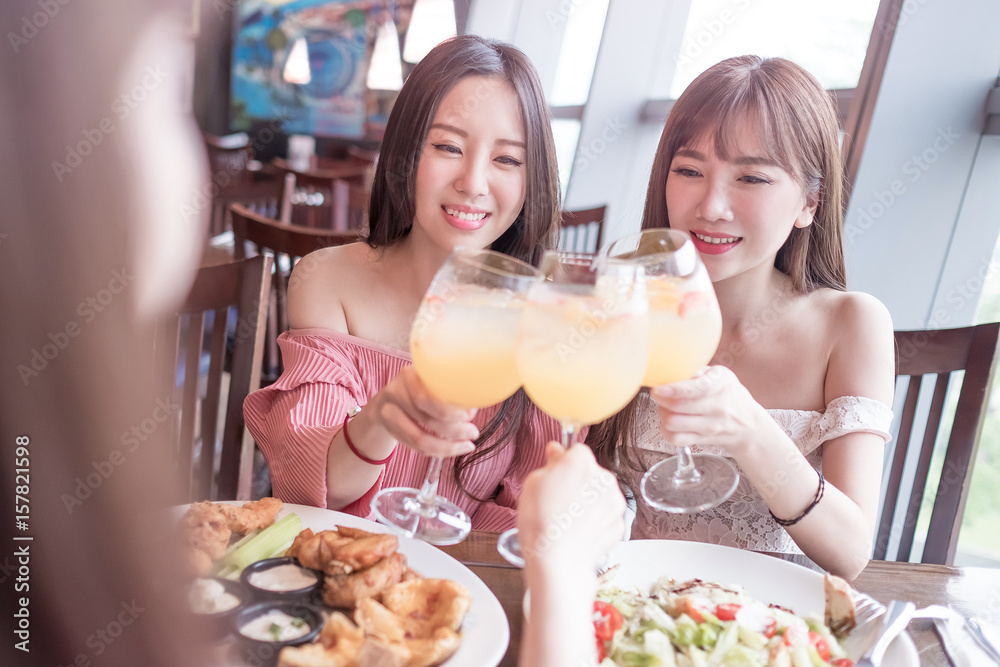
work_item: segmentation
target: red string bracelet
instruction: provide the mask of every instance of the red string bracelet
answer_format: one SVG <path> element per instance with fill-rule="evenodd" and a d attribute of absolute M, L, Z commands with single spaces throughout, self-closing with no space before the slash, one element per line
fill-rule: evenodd
<path fill-rule="evenodd" d="M 352 415 L 348 414 L 345 418 L 342 429 L 345 441 L 352 452 L 360 459 L 368 464 L 377 466 L 384 465 L 390 462 L 394 455 L 396 450 L 395 446 L 386 458 L 379 460 L 372 459 L 366 456 L 359 451 L 352 442 L 347 431 L 347 425 Z"/>

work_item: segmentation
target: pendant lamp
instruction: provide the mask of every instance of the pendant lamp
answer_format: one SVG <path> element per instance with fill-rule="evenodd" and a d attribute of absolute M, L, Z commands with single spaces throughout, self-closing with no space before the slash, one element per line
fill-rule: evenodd
<path fill-rule="evenodd" d="M 403 60 L 410 63 L 417 63 L 432 49 L 441 42 L 456 35 L 456 23 L 454 5 L 454 0 L 416 0 L 407 32 L 403 55 Z"/>
<path fill-rule="evenodd" d="M 304 36 L 300 36 L 294 42 L 284 66 L 283 75 L 284 80 L 289 83 L 304 85 L 310 83 L 311 79 L 311 71 L 309 62 L 307 42 Z"/>
<path fill-rule="evenodd" d="M 390 11 L 383 11 L 380 24 L 377 31 L 367 76 L 367 88 L 377 90 L 388 90 L 397 91 L 401 89 L 403 81 L 402 74 L 402 64 L 400 56 L 398 33 Z"/>

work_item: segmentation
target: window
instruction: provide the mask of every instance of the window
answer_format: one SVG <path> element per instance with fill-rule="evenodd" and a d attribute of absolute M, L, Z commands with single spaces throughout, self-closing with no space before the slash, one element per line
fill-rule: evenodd
<path fill-rule="evenodd" d="M 552 125 L 559 168 L 561 192 L 565 196 L 572 170 L 581 127 L 582 110 L 588 99 L 608 9 L 609 0 L 590 0 L 587 2 L 573 5 L 568 15 L 556 70 L 554 85 L 549 101 L 551 107 L 578 107 L 575 118 L 560 117 L 553 120 Z"/>
<path fill-rule="evenodd" d="M 835 3 L 794 0 L 693 0 L 669 95 L 675 100 L 695 77 L 710 66 L 728 57 L 746 54 L 783 57 L 792 60 L 815 75 L 823 86 L 829 89 L 855 88 L 858 81 L 878 7 L 878 0 L 846 0 Z"/>
<path fill-rule="evenodd" d="M 1000 486 L 1000 380 L 995 375 L 990 403 L 986 416 L 973 469 L 970 489 L 965 508 L 955 561 L 956 565 L 1000 566 L 1000 533 L 997 529 L 1000 524 L 1000 505 L 996 504 L 997 490 Z M 997 270 L 1000 266 L 1000 243 L 998 243 L 989 265 L 974 322 L 976 324 L 1000 320 L 1000 277 Z"/>

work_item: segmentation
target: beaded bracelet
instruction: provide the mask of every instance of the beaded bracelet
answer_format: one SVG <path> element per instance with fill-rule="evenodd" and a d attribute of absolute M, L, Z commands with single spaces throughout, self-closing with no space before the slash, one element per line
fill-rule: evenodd
<path fill-rule="evenodd" d="M 377 466 L 384 465 L 390 462 L 394 455 L 396 450 L 395 446 L 386 458 L 379 460 L 371 459 L 360 452 L 354 445 L 349 436 L 347 429 L 348 422 L 353 415 L 348 412 L 343 423 L 342 431 L 346 442 L 351 451 L 360 459 L 368 464 Z"/>
<path fill-rule="evenodd" d="M 808 507 L 798 516 L 792 519 L 780 519 L 768 510 L 772 517 L 778 524 L 785 527 L 794 525 L 799 522 L 813 510 L 823 497 L 825 488 L 825 480 L 822 474 L 817 471 L 819 476 L 819 482 L 815 497 Z"/>

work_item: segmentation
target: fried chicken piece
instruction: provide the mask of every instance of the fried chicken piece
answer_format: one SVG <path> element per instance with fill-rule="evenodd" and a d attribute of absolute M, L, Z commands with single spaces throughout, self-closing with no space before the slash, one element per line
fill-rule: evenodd
<path fill-rule="evenodd" d="M 232 531 L 244 535 L 268 527 L 274 523 L 276 515 L 281 509 L 283 505 L 281 500 L 271 497 L 266 497 L 256 501 L 248 502 L 241 506 L 227 505 L 216 505 L 229 517 L 229 526 Z"/>
<path fill-rule="evenodd" d="M 317 643 L 285 648 L 280 652 L 277 667 L 359 667 L 359 655 L 365 640 L 363 632 L 346 616 L 339 612 L 333 612 L 322 629 Z"/>
<path fill-rule="evenodd" d="M 835 636 L 843 638 L 847 636 L 856 625 L 855 612 L 855 605 L 849 584 L 843 579 L 827 573 L 824 576 L 825 608 L 825 622 Z"/>
<path fill-rule="evenodd" d="M 222 557 L 227 549 L 231 533 L 227 514 L 217 505 L 210 502 L 193 503 L 180 521 L 180 527 L 186 544 L 193 549 L 205 553 L 209 559 L 214 560 Z"/>
<path fill-rule="evenodd" d="M 211 573 L 212 565 L 212 559 L 205 552 L 195 548 L 187 547 L 184 555 L 186 563 L 186 572 L 196 577 L 206 576 Z"/>
<path fill-rule="evenodd" d="M 367 636 L 371 636 L 388 643 L 402 643 L 406 638 L 406 631 L 403 626 L 400 618 L 384 606 L 372 598 L 364 598 L 358 602 L 354 615 L 354 619 L 357 624 Z"/>
<path fill-rule="evenodd" d="M 283 648 L 279 654 L 277 667 L 358 667 L 357 658 L 346 659 L 326 650 L 321 644 L 302 644 L 304 645 Z"/>
<path fill-rule="evenodd" d="M 274 523 L 275 517 L 282 507 L 282 501 L 275 498 L 264 498 L 259 501 L 246 503 L 242 507 L 205 501 L 192 504 L 182 518 L 179 525 L 185 547 L 188 569 L 195 575 L 204 575 L 210 573 L 212 561 L 222 558 L 228 548 L 230 539 L 233 533 L 244 535 L 269 526 Z"/>
<path fill-rule="evenodd" d="M 438 665 L 451 657 L 457 650 L 462 642 L 460 636 L 448 628 L 442 627 L 435 630 L 432 638 L 407 640 L 405 644 L 411 655 L 405 667 L 430 667 L 434 665 Z"/>
<path fill-rule="evenodd" d="M 458 630 L 471 605 L 471 595 L 465 587 L 455 581 L 444 579 L 414 579 L 409 581 L 399 583 L 388 588 L 382 593 L 382 604 L 401 619 L 401 623 L 409 638 L 425 639 L 434 637 L 439 628 L 447 628 L 454 632 Z"/>
<path fill-rule="evenodd" d="M 406 644 L 388 644 L 374 638 L 367 638 L 358 656 L 359 667 L 407 667 L 411 658 L 411 654 Z"/>
<path fill-rule="evenodd" d="M 426 636 L 415 638 L 406 631 L 406 621 L 372 598 L 360 600 L 355 612 L 355 620 L 369 638 L 381 643 L 395 654 L 386 659 L 385 665 L 405 665 L 405 667 L 425 667 L 438 664 L 448 659 L 456 651 L 460 644 L 460 637 L 448 627 L 427 628 Z M 400 663 L 390 662 L 402 658 Z M 359 661 L 359 665 L 368 665 L 363 661 Z"/>
<path fill-rule="evenodd" d="M 370 567 L 347 574 L 326 575 L 324 590 L 324 601 L 328 606 L 347 608 L 354 607 L 362 598 L 379 596 L 387 587 L 400 581 L 406 569 L 406 559 L 404 555 L 397 552 L 386 557 Z"/>
<path fill-rule="evenodd" d="M 323 571 L 330 575 L 348 574 L 374 565 L 384 558 L 393 554 L 398 550 L 398 537 L 390 534 L 374 533 L 339 526 L 337 530 L 329 530 L 314 534 L 310 529 L 303 530 L 296 538 L 286 554 L 296 557 L 302 566 Z"/>

